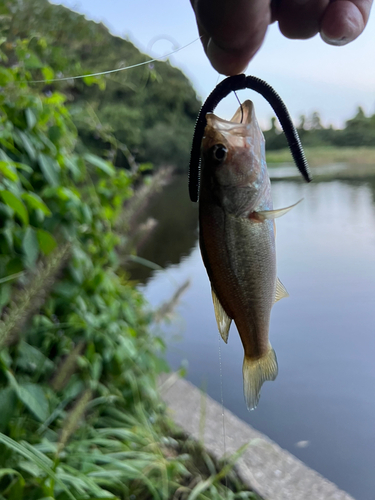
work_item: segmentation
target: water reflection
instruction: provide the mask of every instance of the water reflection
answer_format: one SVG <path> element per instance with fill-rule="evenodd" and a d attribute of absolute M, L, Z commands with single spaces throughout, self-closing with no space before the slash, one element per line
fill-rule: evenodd
<path fill-rule="evenodd" d="M 375 463 L 375 337 L 374 333 L 375 319 L 375 181 L 332 181 L 307 185 L 300 182 L 278 181 L 272 184 L 275 208 L 287 206 L 304 197 L 303 202 L 284 217 L 277 220 L 277 244 L 279 276 L 289 291 L 291 297 L 276 304 L 272 313 L 270 338 L 279 360 L 279 375 L 275 382 L 264 385 L 258 410 L 248 413 L 243 401 L 241 372 L 243 349 L 235 327 L 231 328 L 228 345 L 222 345 L 223 381 L 225 406 L 263 432 L 358 499 L 373 498 L 375 489 L 374 467 Z M 171 262 L 167 272 L 154 272 L 144 291 L 152 304 L 158 305 L 172 295 L 175 285 L 190 277 L 192 284 L 178 306 L 179 321 L 163 329 L 169 334 L 180 332 L 180 342 L 169 342 L 168 361 L 176 369 L 184 358 L 189 362 L 188 378 L 198 386 L 206 385 L 209 395 L 220 401 L 218 353 L 218 338 L 208 282 L 196 242 L 196 212 L 187 199 L 185 180 L 169 188 L 169 195 L 156 202 L 153 210 L 164 208 L 169 223 L 163 222 L 162 240 L 150 241 L 147 258 L 155 258 L 157 263 Z M 307 447 L 296 446 L 300 441 L 308 442 Z"/>
<path fill-rule="evenodd" d="M 173 182 L 162 190 L 164 191 L 152 200 L 147 210 L 140 219 L 140 223 L 150 217 L 157 220 L 158 224 L 152 235 L 152 237 L 146 241 L 141 250 L 140 255 L 144 258 L 159 265 L 164 268 L 169 265 L 179 263 L 183 257 L 189 254 L 196 243 L 198 235 L 197 227 L 198 209 L 197 204 L 192 204 L 188 198 L 187 181 L 185 176 L 176 176 Z M 150 269 L 143 266 L 135 265 L 130 268 L 132 278 L 144 283 L 149 277 L 151 273 Z"/>

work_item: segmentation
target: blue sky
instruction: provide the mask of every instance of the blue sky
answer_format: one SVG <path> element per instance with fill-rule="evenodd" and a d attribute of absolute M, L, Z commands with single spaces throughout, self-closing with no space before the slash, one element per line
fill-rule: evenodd
<path fill-rule="evenodd" d="M 365 32 L 355 41 L 344 47 L 327 46 L 318 36 L 306 41 L 288 40 L 281 35 L 276 24 L 270 27 L 264 44 L 245 72 L 264 79 L 275 88 L 285 101 L 296 122 L 301 114 L 309 114 L 318 110 L 324 124 L 342 125 L 346 119 L 351 118 L 359 105 L 368 113 L 375 114 L 375 15 L 373 11 Z M 104 23 L 112 33 L 129 39 L 141 50 L 155 56 L 161 56 L 174 50 L 175 46 L 184 46 L 198 37 L 194 16 L 188 0 L 161 0 L 157 2 L 148 0 L 54 0 L 96 21 Z M 169 58 L 172 64 L 182 69 L 191 80 L 199 96 L 204 99 L 215 86 L 221 77 L 209 64 L 199 40 Z M 266 102 L 251 91 L 241 91 L 240 99 L 250 98 L 254 101 L 258 118 L 262 126 L 267 126 L 273 113 Z M 217 109 L 217 113 L 227 118 L 233 114 L 238 105 L 234 97 L 229 96 Z"/>

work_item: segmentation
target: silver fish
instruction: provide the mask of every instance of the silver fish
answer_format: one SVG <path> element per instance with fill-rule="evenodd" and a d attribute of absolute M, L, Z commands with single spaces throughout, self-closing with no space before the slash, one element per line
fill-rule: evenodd
<path fill-rule="evenodd" d="M 253 103 L 247 100 L 229 122 L 211 113 L 206 115 L 207 122 L 201 148 L 202 165 L 199 202 L 200 246 L 203 260 L 211 283 L 213 301 L 218 328 L 223 340 L 227 342 L 231 320 L 235 321 L 244 349 L 243 376 L 245 401 L 249 410 L 257 406 L 263 381 L 275 379 L 278 373 L 277 358 L 268 340 L 271 309 L 276 301 L 289 295 L 278 278 L 276 272 L 275 229 L 274 219 L 288 212 L 293 206 L 273 211 L 270 182 L 265 159 L 265 141 L 255 116 Z"/>

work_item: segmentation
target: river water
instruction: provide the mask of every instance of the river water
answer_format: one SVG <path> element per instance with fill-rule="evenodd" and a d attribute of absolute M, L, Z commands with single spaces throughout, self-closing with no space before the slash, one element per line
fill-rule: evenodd
<path fill-rule="evenodd" d="M 167 359 L 173 370 L 188 364 L 187 379 L 220 402 L 219 345 L 221 350 L 224 406 L 359 500 L 375 499 L 375 180 L 315 182 L 308 185 L 298 181 L 276 180 L 273 184 L 274 208 L 289 206 L 303 197 L 303 202 L 277 221 L 277 249 L 278 275 L 291 296 L 274 305 L 271 319 L 270 340 L 277 354 L 280 372 L 276 380 L 263 385 L 259 407 L 248 413 L 242 395 L 242 372 L 243 350 L 236 328 L 232 325 L 227 346 L 220 340 L 215 322 L 209 284 L 197 243 L 197 207 L 188 200 L 186 178 L 176 178 L 151 205 L 147 214 L 161 221 L 153 236 L 141 250 L 140 255 L 162 266 L 166 270 L 153 272 L 141 267 L 134 271 L 143 282 L 141 286 L 152 306 L 156 307 L 169 298 L 187 278 L 191 283 L 175 310 L 172 321 L 159 327 L 164 333 L 168 345 Z"/>

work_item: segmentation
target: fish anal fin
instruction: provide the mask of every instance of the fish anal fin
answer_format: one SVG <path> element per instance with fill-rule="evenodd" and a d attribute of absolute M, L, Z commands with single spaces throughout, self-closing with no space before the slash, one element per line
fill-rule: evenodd
<path fill-rule="evenodd" d="M 228 340 L 229 331 L 232 319 L 228 316 L 221 304 L 213 288 L 211 288 L 213 302 L 215 315 L 220 335 L 226 344 Z"/>
<path fill-rule="evenodd" d="M 275 351 L 270 347 L 266 354 L 260 358 L 253 359 L 245 355 L 243 365 L 243 374 L 244 396 L 248 410 L 255 409 L 259 401 L 262 384 L 267 380 L 272 381 L 277 377 L 278 371 L 277 361 Z"/>
<path fill-rule="evenodd" d="M 289 212 L 289 211 L 302 201 L 302 199 L 296 203 L 288 207 L 280 209 L 274 210 L 268 210 L 252 212 L 249 216 L 250 219 L 261 222 L 264 222 L 265 220 L 274 219 L 282 216 Z"/>
<path fill-rule="evenodd" d="M 277 278 L 276 285 L 275 302 L 279 301 L 280 300 L 289 296 L 289 294 L 286 289 L 284 285 L 282 283 L 279 278 Z"/>

